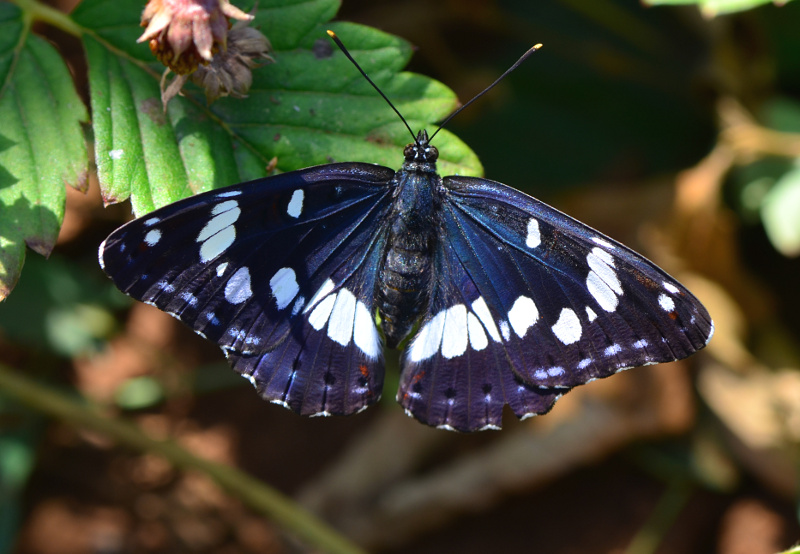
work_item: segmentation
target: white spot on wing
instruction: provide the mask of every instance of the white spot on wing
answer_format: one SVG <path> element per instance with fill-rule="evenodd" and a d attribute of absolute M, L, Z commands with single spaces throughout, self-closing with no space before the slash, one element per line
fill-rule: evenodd
<path fill-rule="evenodd" d="M 333 340 L 344 346 L 350 342 L 353 332 L 356 302 L 356 297 L 348 290 L 344 288 L 338 292 L 337 298 L 332 310 L 328 324 L 328 336 Z"/>
<path fill-rule="evenodd" d="M 297 189 L 293 193 L 287 208 L 287 214 L 294 218 L 298 218 L 301 215 L 303 207 L 304 195 L 304 191 L 301 189 Z"/>
<path fill-rule="evenodd" d="M 603 239 L 598 237 L 593 237 L 591 240 L 597 244 L 612 249 L 616 248 L 615 247 L 614 245 Z"/>
<path fill-rule="evenodd" d="M 613 267 L 613 258 L 610 254 L 599 248 L 594 248 L 587 256 L 587 262 L 591 270 L 588 274 L 586 284 L 588 290 L 598 303 L 605 311 L 610 312 L 616 310 L 619 301 L 617 297 L 623 294 L 621 284 Z"/>
<path fill-rule="evenodd" d="M 180 294 L 180 298 L 186 302 L 189 306 L 196 307 L 198 303 L 198 298 L 193 294 L 188 292 L 184 292 Z"/>
<path fill-rule="evenodd" d="M 380 338 L 373 318 L 365 304 L 359 300 L 356 305 L 353 338 L 355 344 L 369 357 L 373 359 L 377 359 L 381 351 Z"/>
<path fill-rule="evenodd" d="M 555 366 L 548 368 L 547 372 L 549 376 L 554 377 L 559 376 L 564 374 L 565 372 L 564 368 L 560 366 Z"/>
<path fill-rule="evenodd" d="M 586 306 L 586 311 L 588 319 L 590 323 L 594 321 L 597 317 L 597 314 L 588 306 Z"/>
<path fill-rule="evenodd" d="M 584 369 L 590 365 L 593 359 L 589 358 L 585 358 L 580 361 L 577 366 L 578 369 Z"/>
<path fill-rule="evenodd" d="M 216 273 L 218 277 L 222 277 L 228 265 L 228 262 L 226 262 L 219 264 L 216 268 Z"/>
<path fill-rule="evenodd" d="M 410 347 L 410 359 L 414 362 L 418 362 L 431 357 L 438 351 L 441 344 L 446 312 L 442 310 L 421 328 L 419 332 L 414 339 Z"/>
<path fill-rule="evenodd" d="M 161 218 L 156 217 L 152 217 L 143 222 L 146 227 L 149 227 L 159 222 Z"/>
<path fill-rule="evenodd" d="M 159 230 L 154 229 L 151 230 L 145 235 L 144 240 L 147 245 L 151 247 L 157 244 L 160 240 L 162 235 Z"/>
<path fill-rule="evenodd" d="M 541 243 L 541 238 L 539 224 L 537 220 L 532 217 L 528 222 L 527 227 L 526 246 L 529 248 L 534 248 L 538 247 Z"/>
<path fill-rule="evenodd" d="M 302 313 L 306 313 L 309 311 L 321 300 L 333 291 L 335 287 L 334 283 L 331 279 L 327 279 L 318 290 L 314 295 Z"/>
<path fill-rule="evenodd" d="M 632 344 L 633 348 L 638 349 L 643 349 L 647 347 L 649 343 L 648 342 L 648 341 L 644 339 L 641 339 Z"/>
<path fill-rule="evenodd" d="M 604 354 L 607 358 L 608 357 L 612 356 L 621 352 L 622 350 L 621 346 L 618 344 L 613 344 L 604 349 Z"/>
<path fill-rule="evenodd" d="M 293 316 L 300 312 L 304 306 L 305 300 L 304 296 L 299 296 L 295 302 L 292 309 L 292 314 Z"/>
<path fill-rule="evenodd" d="M 216 216 L 223 213 L 231 211 L 231 210 L 238 209 L 238 202 L 234 200 L 230 200 L 228 201 L 222 202 L 214 206 L 211 211 L 212 216 Z M 238 210 L 236 218 L 240 214 L 240 210 Z"/>
<path fill-rule="evenodd" d="M 218 194 L 217 193 L 217 198 L 226 198 L 235 197 L 240 195 L 243 193 L 239 190 L 234 190 L 230 191 L 222 192 Z"/>
<path fill-rule="evenodd" d="M 159 289 L 168 294 L 172 293 L 175 291 L 175 287 L 165 280 L 162 280 L 158 282 L 157 281 L 156 285 Z"/>
<path fill-rule="evenodd" d="M 250 274 L 248 268 L 245 266 L 238 269 L 231 277 L 226 284 L 224 294 L 227 301 L 233 304 L 240 304 L 249 299 L 252 295 Z"/>
<path fill-rule="evenodd" d="M 517 335 L 521 338 L 524 337 L 528 329 L 534 325 L 538 318 L 539 314 L 536 306 L 532 299 L 523 295 L 517 298 L 514 304 L 508 313 L 509 322 Z"/>
<path fill-rule="evenodd" d="M 488 339 L 480 322 L 476 316 L 470 312 L 467 316 L 467 322 L 469 341 L 472 348 L 477 351 L 482 350 L 488 346 Z"/>
<path fill-rule="evenodd" d="M 483 324 L 490 337 L 496 342 L 501 342 L 500 334 L 483 297 L 480 297 L 472 303 L 472 308 L 474 312 Z"/>
<path fill-rule="evenodd" d="M 327 322 L 334 305 L 336 297 L 336 294 L 326 297 L 311 313 L 308 318 L 309 324 L 315 329 L 319 331 L 324 327 Z"/>
<path fill-rule="evenodd" d="M 580 339 L 582 332 L 580 321 L 574 311 L 568 308 L 564 308 L 561 312 L 558 321 L 552 327 L 553 332 L 562 343 L 566 345 L 572 344 L 576 342 Z"/>
<path fill-rule="evenodd" d="M 239 218 L 241 211 L 236 201 L 231 200 L 215 205 L 211 212 L 212 217 L 207 223 L 201 231 L 196 240 L 198 242 L 206 241 L 210 238 L 233 225 Z"/>
<path fill-rule="evenodd" d="M 236 233 L 234 226 L 228 226 L 223 229 L 203 242 L 200 249 L 200 257 L 202 262 L 207 262 L 214 259 L 225 251 L 235 241 Z"/>
<path fill-rule="evenodd" d="M 299 292 L 299 286 L 296 280 L 296 274 L 292 268 L 285 267 L 278 270 L 270 280 L 270 285 L 272 293 L 275 298 L 278 309 L 283 310 L 292 302 Z"/>
<path fill-rule="evenodd" d="M 675 305 L 673 299 L 664 294 L 661 294 L 658 300 L 661 307 L 664 311 L 671 312 L 675 309 Z"/>
<path fill-rule="evenodd" d="M 501 320 L 499 325 L 501 334 L 502 334 L 504 340 L 507 341 L 510 339 L 510 329 L 509 324 L 506 320 Z"/>
<path fill-rule="evenodd" d="M 618 305 L 618 298 L 605 282 L 593 271 L 588 274 L 586 283 L 588 291 L 595 299 L 600 307 L 607 312 L 611 312 L 615 311 Z"/>
<path fill-rule="evenodd" d="M 669 292 L 673 294 L 676 294 L 680 292 L 680 291 L 681 290 L 671 283 L 665 281 L 663 284 L 664 288 Z"/>
<path fill-rule="evenodd" d="M 458 304 L 446 310 L 446 314 L 442 337 L 441 352 L 443 356 L 449 359 L 462 355 L 466 351 L 468 343 L 467 312 L 466 306 L 462 304 Z"/>

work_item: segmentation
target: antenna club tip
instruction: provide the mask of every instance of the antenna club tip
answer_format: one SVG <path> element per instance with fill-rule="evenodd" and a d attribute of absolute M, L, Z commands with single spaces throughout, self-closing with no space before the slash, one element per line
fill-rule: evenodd
<path fill-rule="evenodd" d="M 326 30 L 327 34 L 332 38 L 336 38 L 337 37 L 335 33 L 331 30 Z"/>
<path fill-rule="evenodd" d="M 532 48 L 532 50 L 537 50 L 541 48 L 542 48 L 543 44 L 541 43 L 536 43 Z M 329 32 L 330 34 L 330 31 Z"/>

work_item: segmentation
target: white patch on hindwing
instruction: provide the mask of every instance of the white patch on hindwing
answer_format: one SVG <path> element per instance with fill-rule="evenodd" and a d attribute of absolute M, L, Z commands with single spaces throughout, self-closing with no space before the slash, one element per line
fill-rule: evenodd
<path fill-rule="evenodd" d="M 300 289 L 296 279 L 296 274 L 294 270 L 288 267 L 284 267 L 277 271 L 270 280 L 270 285 L 272 294 L 275 299 L 278 310 L 284 310 L 294 299 L 297 295 Z"/>
<path fill-rule="evenodd" d="M 538 319 L 539 313 L 534 301 L 528 297 L 523 295 L 518 297 L 511 308 L 508 313 L 508 319 L 511 326 L 519 338 L 523 338 L 530 327 L 534 325 Z"/>
<path fill-rule="evenodd" d="M 430 358 L 439 353 L 444 357 L 450 359 L 463 355 L 469 346 L 476 351 L 484 350 L 489 345 L 489 336 L 494 341 L 510 340 L 512 325 L 516 334 L 525 333 L 538 317 L 538 311 L 530 298 L 521 296 L 509 312 L 510 321 L 501 320 L 498 325 L 492 317 L 484 298 L 480 297 L 471 304 L 472 311 L 464 304 L 458 304 L 442 310 L 424 322 L 408 348 L 407 354 L 410 360 L 416 363 Z"/>
<path fill-rule="evenodd" d="M 338 292 L 333 292 L 335 285 L 331 279 L 327 279 L 304 308 L 299 300 L 293 308 L 293 316 L 301 310 L 304 315 L 310 311 L 307 317 L 308 322 L 315 330 L 320 331 L 327 325 L 327 334 L 330 339 L 343 346 L 347 346 L 351 340 L 368 357 L 372 359 L 378 359 L 381 353 L 381 345 L 380 338 L 374 319 L 366 305 L 361 301 L 349 290 L 341 287 Z"/>
<path fill-rule="evenodd" d="M 582 334 L 582 330 L 580 321 L 574 311 L 569 308 L 564 308 L 561 312 L 558 320 L 551 328 L 558 339 L 565 345 L 573 344 L 579 340 Z"/>

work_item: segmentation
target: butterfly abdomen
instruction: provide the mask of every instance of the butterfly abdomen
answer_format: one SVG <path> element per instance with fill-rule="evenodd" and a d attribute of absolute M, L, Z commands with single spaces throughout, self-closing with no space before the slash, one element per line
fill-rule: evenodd
<path fill-rule="evenodd" d="M 438 238 L 437 214 L 440 209 L 440 202 L 435 199 L 435 192 L 438 176 L 420 168 L 410 170 L 404 169 L 396 174 L 395 183 L 397 190 L 391 215 L 392 219 L 385 252 L 380 269 L 378 289 L 378 306 L 382 321 L 382 325 L 388 347 L 394 348 L 407 336 L 427 305 L 431 287 L 432 261 Z"/>

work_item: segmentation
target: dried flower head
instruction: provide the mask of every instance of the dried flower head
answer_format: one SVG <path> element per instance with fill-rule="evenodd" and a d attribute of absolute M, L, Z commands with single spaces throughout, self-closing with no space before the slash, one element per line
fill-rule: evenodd
<path fill-rule="evenodd" d="M 142 24 L 146 29 L 139 42 L 149 40 L 151 50 L 158 59 L 168 67 L 161 80 L 162 100 L 165 107 L 171 98 L 178 94 L 189 79 L 205 90 L 209 102 L 223 96 L 244 97 L 252 84 L 252 70 L 260 61 L 269 62 L 275 61 L 268 55 L 271 47 L 266 37 L 257 30 L 246 25 L 254 18 L 233 6 L 226 0 L 150 0 L 142 15 Z M 167 86 L 167 78 L 170 70 L 178 75 Z M 228 17 L 239 20 L 231 30 Z"/>
<path fill-rule="evenodd" d="M 209 64 L 200 67 L 190 77 L 193 82 L 204 89 L 209 103 L 220 97 L 229 95 L 238 98 L 245 97 L 252 83 L 252 69 L 258 66 L 260 62 L 273 62 L 274 60 L 269 56 L 270 44 L 266 37 L 254 28 L 238 24 L 230 31 L 227 50 L 217 54 Z"/>
<path fill-rule="evenodd" d="M 150 50 L 161 62 L 178 75 L 186 75 L 196 70 L 199 65 L 211 61 L 215 52 L 225 49 L 230 25 L 228 18 L 232 18 L 242 21 L 250 21 L 254 18 L 230 4 L 228 0 L 150 0 L 144 10 L 141 24 L 147 28 L 137 42 L 149 41 Z"/>

